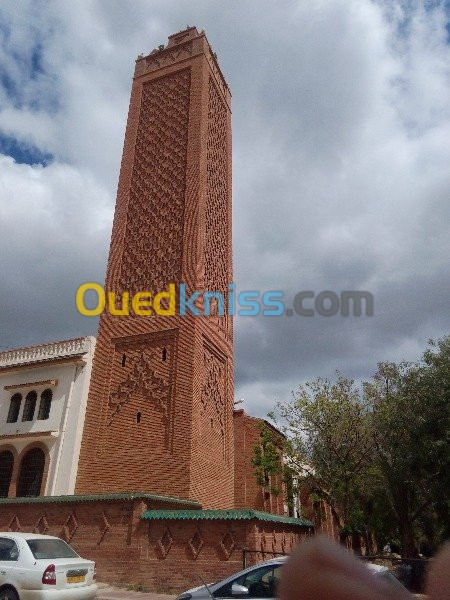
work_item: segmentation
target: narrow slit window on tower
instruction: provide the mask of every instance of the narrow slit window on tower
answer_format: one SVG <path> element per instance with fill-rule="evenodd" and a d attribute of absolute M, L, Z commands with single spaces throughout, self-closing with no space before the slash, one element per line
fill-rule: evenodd
<path fill-rule="evenodd" d="M 136 422 L 139 423 L 141 422 L 141 412 L 137 412 L 136 417 Z"/>
<path fill-rule="evenodd" d="M 167 349 L 164 347 L 162 351 L 162 360 L 165 361 L 167 360 Z"/>
<path fill-rule="evenodd" d="M 126 363 L 126 356 L 127 355 L 123 354 L 121 363 L 122 367 L 124 367 Z"/>

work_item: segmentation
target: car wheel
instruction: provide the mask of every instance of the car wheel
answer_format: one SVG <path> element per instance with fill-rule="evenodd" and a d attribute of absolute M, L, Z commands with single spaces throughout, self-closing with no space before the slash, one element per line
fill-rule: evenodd
<path fill-rule="evenodd" d="M 0 600 L 19 600 L 19 598 L 17 594 L 14 590 L 10 589 L 5 589 L 1 591 L 0 592 Z"/>

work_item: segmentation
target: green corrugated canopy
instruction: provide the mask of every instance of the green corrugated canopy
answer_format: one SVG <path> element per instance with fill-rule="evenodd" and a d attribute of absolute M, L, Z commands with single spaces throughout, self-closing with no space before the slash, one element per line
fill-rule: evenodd
<path fill-rule="evenodd" d="M 186 520 L 254 520 L 287 524 L 305 527 L 314 527 L 312 522 L 303 518 L 296 518 L 268 513 L 251 509 L 229 509 L 225 510 L 211 509 L 203 510 L 147 510 L 141 515 L 141 519 L 146 520 L 173 520 L 177 519 Z"/>

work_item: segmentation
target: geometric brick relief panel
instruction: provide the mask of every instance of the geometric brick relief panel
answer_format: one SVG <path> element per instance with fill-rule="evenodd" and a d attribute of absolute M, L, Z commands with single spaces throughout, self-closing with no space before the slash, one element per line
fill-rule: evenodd
<path fill-rule="evenodd" d="M 102 513 L 100 523 L 100 535 L 97 541 L 97 545 L 100 545 L 103 541 L 106 535 L 110 530 L 111 526 L 108 520 L 104 511 L 102 511 Z"/>
<path fill-rule="evenodd" d="M 8 526 L 8 531 L 15 532 L 20 532 L 21 530 L 21 528 L 19 520 L 17 516 L 18 515 L 14 515 L 10 522 Z"/>
<path fill-rule="evenodd" d="M 114 432 L 123 428 L 126 424 L 141 425 L 141 435 L 151 435 L 154 441 L 160 441 L 165 449 L 170 449 L 173 435 L 173 399 L 176 345 L 174 335 L 158 333 L 122 339 L 117 344 L 112 359 L 111 377 L 108 410 L 109 437 L 114 443 Z"/>
<path fill-rule="evenodd" d="M 221 549 L 226 560 L 228 560 L 233 552 L 236 546 L 236 542 L 232 533 L 228 530 L 221 539 L 220 544 Z"/>
<path fill-rule="evenodd" d="M 201 534 L 199 529 L 197 527 L 193 535 L 188 542 L 188 545 L 191 552 L 193 558 L 196 559 L 200 553 L 204 545 L 204 541 Z"/>
<path fill-rule="evenodd" d="M 228 268 L 230 240 L 229 223 L 229 203 L 228 126 L 228 111 L 216 88 L 214 81 L 210 78 L 209 83 L 207 154 L 206 201 L 205 278 L 205 289 L 222 293 L 226 303 L 229 280 Z M 222 327 L 228 327 L 228 317 L 216 317 L 216 322 Z M 217 303 L 212 301 L 211 312 L 212 317 L 217 315 Z"/>
<path fill-rule="evenodd" d="M 37 522 L 33 530 L 33 533 L 38 533 L 44 535 L 45 535 L 49 528 L 48 522 L 45 515 L 42 515 Z"/>
<path fill-rule="evenodd" d="M 169 553 L 174 541 L 173 537 L 169 528 L 165 526 L 165 529 L 161 537 L 158 539 L 156 548 L 159 554 L 162 558 L 166 558 Z"/>
<path fill-rule="evenodd" d="M 205 340 L 203 350 L 203 364 L 204 381 L 202 386 L 200 415 L 201 419 L 201 431 L 202 437 L 209 441 L 210 449 L 213 453 L 216 449 L 225 459 L 226 439 L 226 361 L 219 352 L 214 349 L 213 345 Z"/>
<path fill-rule="evenodd" d="M 192 54 L 192 43 L 186 39 L 189 34 L 185 34 L 176 39 L 175 43 L 179 46 L 170 51 L 168 49 L 163 53 L 159 53 L 151 54 L 138 64 L 139 69 L 138 76 L 161 68 L 173 64 L 182 58 L 189 58 Z M 182 41 L 184 41 L 184 45 L 180 45 Z"/>
<path fill-rule="evenodd" d="M 76 532 L 78 528 L 78 523 L 73 511 L 67 518 L 63 526 L 62 531 L 60 535 L 66 542 L 70 543 Z"/>
<path fill-rule="evenodd" d="M 180 281 L 182 258 L 185 198 L 186 163 L 190 94 L 190 70 L 186 69 L 159 79 L 147 82 L 143 85 L 127 213 L 127 220 L 118 290 L 129 291 L 132 295 L 138 291 L 150 291 L 154 293 L 165 290 L 168 283 Z"/>

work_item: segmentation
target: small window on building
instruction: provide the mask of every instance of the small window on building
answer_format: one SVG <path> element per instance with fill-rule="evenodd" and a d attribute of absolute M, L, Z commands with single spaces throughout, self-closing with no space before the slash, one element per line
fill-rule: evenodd
<path fill-rule="evenodd" d="M 12 474 L 14 462 L 14 457 L 11 451 L 2 451 L 0 454 L 0 497 L 4 498 L 8 497 L 9 490 Z"/>
<path fill-rule="evenodd" d="M 40 448 L 35 448 L 26 453 L 21 464 L 17 488 L 17 497 L 34 497 L 40 495 L 45 463 L 45 454 Z"/>
<path fill-rule="evenodd" d="M 19 416 L 22 398 L 22 396 L 20 393 L 16 393 L 11 397 L 9 409 L 7 419 L 7 423 L 13 423 L 17 422 Z"/>
<path fill-rule="evenodd" d="M 47 389 L 42 392 L 40 400 L 38 415 L 37 420 L 46 420 L 49 418 L 50 414 L 52 399 L 52 389 Z"/>
<path fill-rule="evenodd" d="M 22 422 L 28 421 L 32 421 L 34 417 L 35 410 L 37 401 L 37 393 L 34 391 L 32 391 L 27 394 L 25 401 L 22 417 Z"/>

